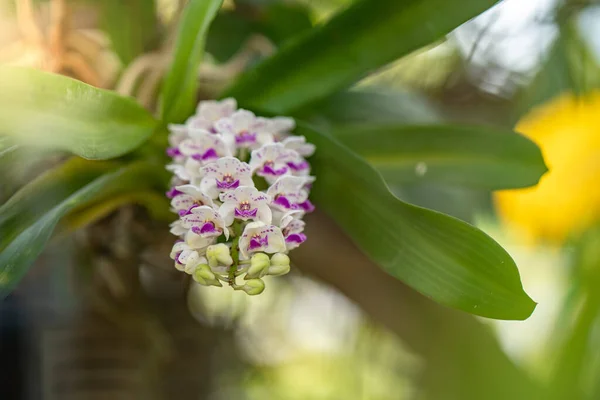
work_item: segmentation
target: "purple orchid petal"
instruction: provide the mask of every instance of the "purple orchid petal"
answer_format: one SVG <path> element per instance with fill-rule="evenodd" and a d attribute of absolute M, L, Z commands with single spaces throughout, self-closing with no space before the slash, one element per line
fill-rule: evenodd
<path fill-rule="evenodd" d="M 175 262 L 181 265 L 183 265 L 183 261 L 182 263 L 179 258 L 181 256 L 182 252 L 178 252 L 177 254 L 176 252 L 175 258 Z"/>
<path fill-rule="evenodd" d="M 235 189 L 240 186 L 240 181 L 238 180 L 236 180 L 230 183 L 229 182 L 221 181 L 217 179 L 216 182 L 218 190 L 219 189 Z"/>
<path fill-rule="evenodd" d="M 212 233 L 219 233 L 220 231 L 216 229 L 214 223 L 213 223 L 209 221 L 204 223 L 201 227 L 197 226 L 193 226 L 191 230 L 192 230 L 192 232 L 198 235 L 202 235 Z"/>
<path fill-rule="evenodd" d="M 253 143 L 257 142 L 256 141 L 257 135 L 256 133 L 252 133 L 245 131 L 244 131 L 235 136 L 235 140 L 236 144 Z"/>
<path fill-rule="evenodd" d="M 310 200 L 307 199 L 307 200 L 301 203 L 298 203 L 297 205 L 306 212 L 309 213 L 314 211 L 315 209 L 315 207 Z"/>
<path fill-rule="evenodd" d="M 198 207 L 198 204 L 194 204 L 186 210 L 179 210 L 178 213 L 179 216 L 182 217 L 186 215 L 192 214 L 192 209 Z"/>
<path fill-rule="evenodd" d="M 262 247 L 267 247 L 268 245 L 268 239 L 267 235 L 262 237 L 253 237 L 250 241 L 248 246 L 248 250 L 254 250 L 258 249 Z"/>
<path fill-rule="evenodd" d="M 301 233 L 293 233 L 295 234 L 291 234 L 285 238 L 286 242 L 294 243 L 299 244 L 303 243 L 307 238 L 305 234 Z"/>
<path fill-rule="evenodd" d="M 241 210 L 237 208 L 235 208 L 235 217 L 244 219 L 255 218 L 256 218 L 258 210 L 258 208 L 256 208 L 252 210 Z"/>
<path fill-rule="evenodd" d="M 289 162 L 287 164 L 291 169 L 297 172 L 300 171 L 306 170 L 310 168 L 310 164 L 305 160 L 303 160 L 303 161 L 299 163 Z"/>
<path fill-rule="evenodd" d="M 170 199 L 172 199 L 176 196 L 184 193 L 180 191 L 175 188 L 171 188 L 170 190 L 165 193 L 166 197 Z"/>
<path fill-rule="evenodd" d="M 277 196 L 276 195 L 275 201 L 274 199 L 273 203 L 282 207 L 289 210 L 294 209 L 298 209 L 299 207 L 298 205 L 291 203 L 289 199 L 285 196 L 281 195 Z"/>
<path fill-rule="evenodd" d="M 167 156 L 174 158 L 178 156 L 182 156 L 182 154 L 178 147 L 168 147 L 166 151 Z"/>
<path fill-rule="evenodd" d="M 286 173 L 288 169 L 285 167 L 283 167 L 279 169 L 274 169 L 271 165 L 267 164 L 265 165 L 264 165 L 261 172 L 264 174 L 274 176 L 280 176 Z"/>
<path fill-rule="evenodd" d="M 202 156 L 202 160 L 205 160 L 217 158 L 219 157 L 215 149 L 213 148 L 208 148 Z"/>
<path fill-rule="evenodd" d="M 197 161 L 205 161 L 211 159 L 219 158 L 218 154 L 214 148 L 210 148 L 203 153 L 196 153 L 191 156 L 191 158 Z"/>

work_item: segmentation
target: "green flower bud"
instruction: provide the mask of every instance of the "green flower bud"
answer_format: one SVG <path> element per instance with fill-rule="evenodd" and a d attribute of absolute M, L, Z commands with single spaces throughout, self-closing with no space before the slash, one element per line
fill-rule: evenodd
<path fill-rule="evenodd" d="M 200 264 L 194 271 L 192 275 L 193 279 L 197 282 L 205 286 L 222 286 L 221 282 L 217 279 L 213 272 L 210 269 L 209 265 L 205 264 Z"/>
<path fill-rule="evenodd" d="M 265 284 L 264 284 L 263 280 L 256 278 L 258 279 L 251 279 L 246 281 L 242 288 L 248 295 L 257 295 L 263 292 L 265 288 Z"/>
<path fill-rule="evenodd" d="M 252 256 L 251 260 L 251 264 L 244 279 L 258 278 L 264 276 L 267 272 L 270 265 L 269 256 L 264 253 L 257 253 Z"/>
<path fill-rule="evenodd" d="M 230 254 L 230 250 L 228 246 L 222 243 L 220 244 L 212 245 L 207 247 L 206 255 L 210 267 L 214 268 L 220 265 L 229 266 L 233 265 L 233 260 Z"/>
<path fill-rule="evenodd" d="M 271 264 L 268 270 L 268 274 L 274 276 L 278 276 L 287 274 L 290 270 L 290 261 L 289 257 L 285 254 L 281 253 L 275 253 L 271 258 Z"/>

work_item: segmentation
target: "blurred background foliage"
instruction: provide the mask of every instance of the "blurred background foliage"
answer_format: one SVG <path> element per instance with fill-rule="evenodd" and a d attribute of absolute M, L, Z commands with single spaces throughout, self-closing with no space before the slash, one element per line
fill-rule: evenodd
<path fill-rule="evenodd" d="M 121 190 L 123 179 L 131 186 L 138 176 L 126 168 L 116 171 L 111 189 L 68 213 L 51 245 L 18 287 L 0 306 L 0 359 L 3 379 L 2 398 L 86 399 L 181 398 L 234 399 L 600 399 L 600 355 L 599 349 L 600 215 L 600 94 L 600 4 L 591 0 L 504 0 L 440 39 L 369 74 L 354 86 L 294 110 L 294 116 L 331 132 L 386 175 L 386 164 L 371 157 L 369 140 L 354 142 L 362 130 L 394 125 L 399 135 L 417 132 L 435 138 L 436 132 L 418 130 L 422 124 L 472 123 L 490 127 L 490 134 L 509 128 L 527 136 L 540 147 L 549 170 L 535 187 L 495 192 L 488 160 L 482 161 L 476 184 L 463 174 L 450 175 L 432 162 L 415 161 L 406 167 L 406 178 L 387 181 L 394 194 L 405 201 L 449 214 L 476 225 L 500 242 L 517 262 L 525 289 L 538 304 L 533 316 L 524 322 L 485 320 L 440 306 L 382 272 L 321 212 L 307 222 L 310 240 L 293 261 L 301 268 L 285 279 L 272 280 L 265 295 L 250 299 L 236 293 L 198 287 L 173 276 L 167 255 L 172 238 L 164 232 L 166 201 L 152 196 L 160 185 L 144 165 L 134 165 L 147 176 L 135 195 Z M 159 90 L 171 63 L 185 0 L 20 1 L 2 0 L 0 4 L 0 63 L 56 72 L 133 98 L 149 111 L 161 109 Z M 242 74 L 354 2 L 347 0 L 226 0 L 208 30 L 202 64 L 191 76 L 200 80 L 193 95 L 201 99 L 216 98 Z M 36 176 L 68 158 L 65 152 L 17 145 L 9 136 L 0 140 L 0 198 L 3 202 Z M 32 222 L 62 196 L 43 186 L 30 206 Z M 64 190 L 71 195 L 82 179 L 91 180 L 113 167 L 104 165 L 82 177 L 75 177 Z M 497 156 L 527 187 L 529 181 L 499 148 Z M 135 153 L 150 153 L 163 142 L 155 136 Z M 454 141 L 450 146 L 477 153 L 477 143 Z M 69 237 L 66 233 L 92 220 L 100 223 Z M 419 148 L 395 139 L 389 142 L 418 155 Z M 64 175 L 81 167 L 72 161 L 58 171 Z M 2 230 L 1 249 L 12 239 Z M 385 38 L 401 46 L 403 36 Z M 433 32 L 439 27 L 418 21 Z M 79 115 L 94 112 L 83 107 Z"/>

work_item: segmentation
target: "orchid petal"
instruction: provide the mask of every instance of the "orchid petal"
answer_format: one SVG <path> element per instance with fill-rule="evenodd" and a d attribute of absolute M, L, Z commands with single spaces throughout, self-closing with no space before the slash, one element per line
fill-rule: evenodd
<path fill-rule="evenodd" d="M 237 103 L 235 99 L 231 98 L 228 98 L 221 101 L 209 100 L 200 102 L 197 107 L 196 110 L 197 115 L 213 123 L 222 118 L 228 117 L 234 112 L 237 107 Z"/>
<path fill-rule="evenodd" d="M 254 222 L 247 224 L 242 235 L 239 240 L 240 252 L 243 258 L 247 259 L 251 253 L 257 252 L 274 253 L 286 251 L 285 239 L 284 238 L 282 232 L 278 227 L 271 225 L 267 225 L 261 222 Z"/>
<path fill-rule="evenodd" d="M 227 240 L 229 237 L 229 232 L 226 228 L 226 224 L 220 214 L 212 208 L 207 206 L 200 206 L 192 209 L 190 214 L 181 217 L 182 223 L 184 227 L 189 229 L 198 228 L 202 230 L 207 222 L 211 222 L 215 229 L 213 232 L 204 232 L 199 235 L 202 236 L 220 236 L 220 234 L 224 233 Z M 192 233 L 198 234 L 196 231 Z"/>
<path fill-rule="evenodd" d="M 306 138 L 303 136 L 290 136 L 285 139 L 281 142 L 285 148 L 290 149 L 296 151 L 299 155 L 304 157 L 308 157 L 314 154 L 316 148 L 314 144 L 306 142 Z"/>
<path fill-rule="evenodd" d="M 190 230 L 185 234 L 185 241 L 191 248 L 196 249 L 202 252 L 204 252 L 207 247 L 212 244 L 216 243 L 218 237 L 214 236 L 202 236 L 195 233 Z"/>

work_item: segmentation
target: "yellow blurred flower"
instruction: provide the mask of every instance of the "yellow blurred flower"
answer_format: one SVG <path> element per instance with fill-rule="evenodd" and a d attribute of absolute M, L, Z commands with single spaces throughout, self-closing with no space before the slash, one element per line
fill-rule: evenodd
<path fill-rule="evenodd" d="M 580 233 L 600 219 L 600 92 L 596 92 L 580 98 L 569 94 L 562 95 L 555 99 L 532 111 L 517 124 L 516 130 L 536 142 L 541 149 L 549 169 L 536 187 L 499 192 L 496 196 L 496 203 L 499 214 L 509 227 L 518 231 L 522 238 L 531 243 L 543 241 L 560 244 L 568 237 Z"/>

